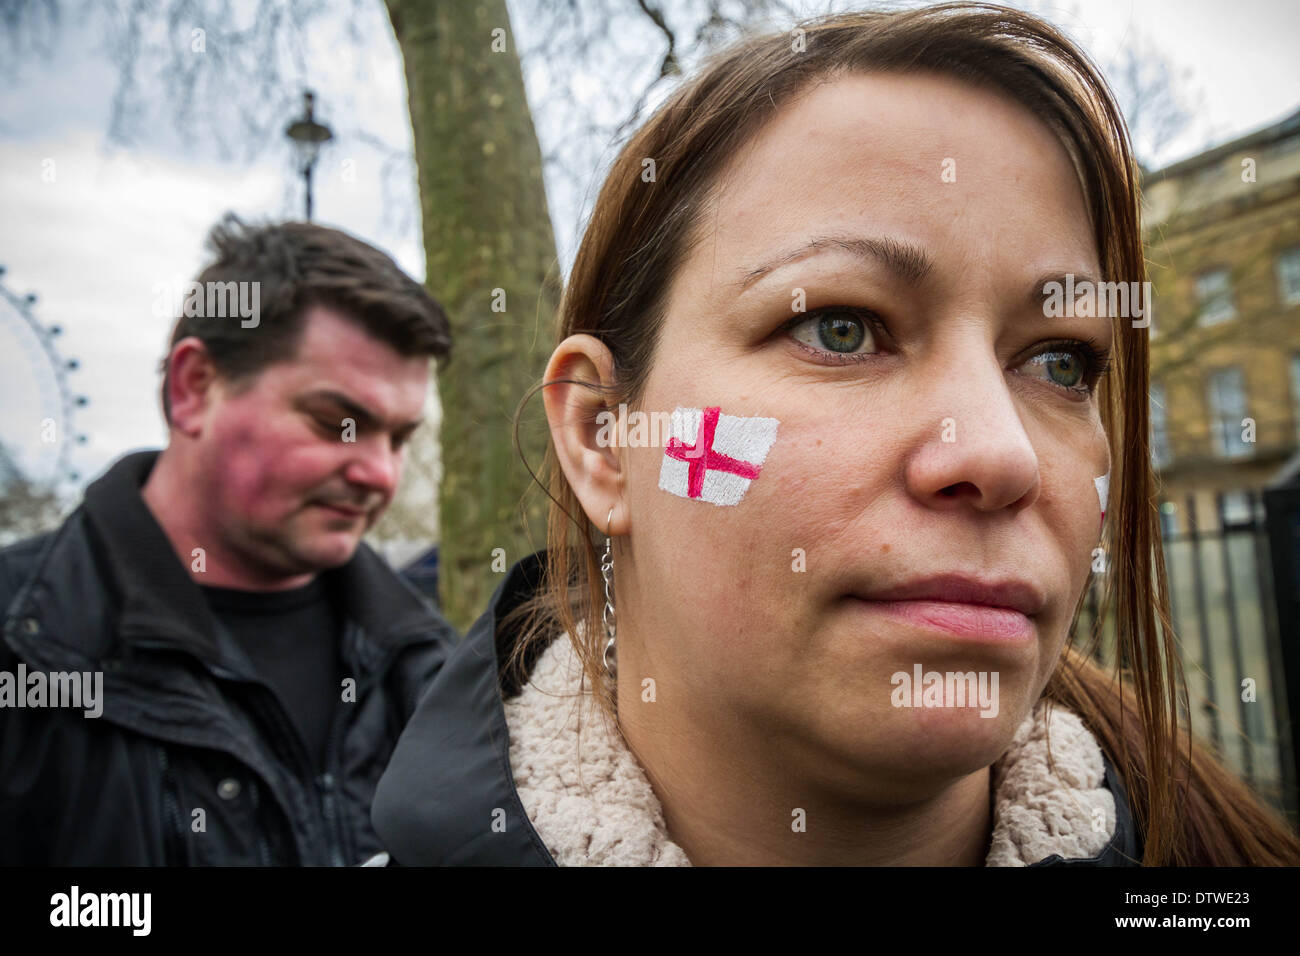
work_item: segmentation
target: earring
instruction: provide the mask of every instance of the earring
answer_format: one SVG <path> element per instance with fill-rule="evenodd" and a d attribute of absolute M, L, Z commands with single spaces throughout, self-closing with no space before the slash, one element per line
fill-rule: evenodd
<path fill-rule="evenodd" d="M 607 639 L 604 649 L 603 661 L 606 672 L 612 680 L 616 678 L 617 664 L 615 652 L 616 632 L 615 612 L 611 595 L 613 560 L 609 532 L 612 519 L 613 508 L 611 508 L 607 522 L 606 548 L 601 563 L 601 571 L 604 582 L 605 594 L 605 605 L 602 617 Z"/>

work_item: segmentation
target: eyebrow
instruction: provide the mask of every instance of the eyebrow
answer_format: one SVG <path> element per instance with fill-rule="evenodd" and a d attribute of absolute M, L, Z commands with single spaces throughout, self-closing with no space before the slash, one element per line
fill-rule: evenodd
<path fill-rule="evenodd" d="M 903 281 L 912 286 L 921 284 L 934 269 L 934 262 L 920 246 L 890 237 L 872 237 L 845 235 L 830 235 L 815 238 L 745 273 L 739 284 L 738 291 L 743 291 L 766 275 L 790 263 L 804 259 L 826 250 L 845 250 L 860 259 L 883 265 Z M 1043 290 L 1050 281 L 1065 287 L 1067 280 L 1067 272 L 1049 272 L 1037 278 L 1029 287 L 1026 299 L 1030 305 L 1040 307 L 1046 294 Z M 1085 282 L 1097 285 L 1098 279 L 1088 271 L 1079 270 L 1072 273 L 1074 288 L 1078 288 Z"/>
<path fill-rule="evenodd" d="M 328 389 L 323 389 L 301 395 L 294 403 L 300 408 L 314 401 L 321 400 L 332 402 L 342 408 L 348 417 L 353 417 L 362 428 L 372 428 L 382 419 L 343 393 Z M 398 423 L 395 430 L 402 431 L 412 431 L 424 422 L 421 417 L 407 422 Z"/>
<path fill-rule="evenodd" d="M 768 262 L 744 273 L 740 280 L 738 291 L 743 291 L 764 276 L 789 263 L 809 257 L 825 250 L 837 250 L 846 251 L 860 259 L 882 265 L 911 286 L 920 284 L 934 268 L 934 262 L 920 246 L 889 237 L 873 237 L 842 235 L 818 236 L 798 247 L 780 255 Z"/>
<path fill-rule="evenodd" d="M 1090 283 L 1095 291 L 1099 280 L 1091 273 L 1084 271 L 1076 271 L 1072 273 L 1048 273 L 1041 275 L 1029 289 L 1027 299 L 1033 305 L 1041 307 L 1044 299 L 1047 295 L 1045 288 L 1050 283 L 1056 283 L 1060 285 L 1063 292 L 1071 280 L 1077 296 L 1083 294 L 1083 283 Z"/>

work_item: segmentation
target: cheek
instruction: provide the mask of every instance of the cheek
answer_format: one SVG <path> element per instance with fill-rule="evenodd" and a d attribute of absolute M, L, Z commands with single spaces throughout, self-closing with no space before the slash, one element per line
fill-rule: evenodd
<path fill-rule="evenodd" d="M 893 546 L 892 523 L 880 510 L 895 473 L 890 465 L 899 454 L 867 416 L 835 417 L 817 409 L 799 410 L 783 419 L 782 438 L 774 448 L 763 477 L 755 486 L 755 505 L 765 511 L 764 522 L 775 532 L 773 543 L 782 545 L 787 569 L 797 558 L 806 558 L 806 570 L 792 578 L 791 586 L 804 593 L 815 589 L 814 585 L 845 560 L 851 563 L 889 553 Z"/>
<path fill-rule="evenodd" d="M 1095 479 L 1100 471 L 1096 464 L 1080 459 L 1081 443 L 1074 446 L 1049 446 L 1042 456 L 1046 462 L 1041 471 L 1042 491 L 1034 506 L 1038 513 L 1034 527 L 1041 535 L 1033 539 L 1034 572 L 1049 588 L 1049 605 L 1043 616 L 1041 635 L 1045 642 L 1041 678 L 1045 680 L 1067 638 L 1076 608 L 1096 579 L 1099 585 L 1104 572 L 1113 572 L 1117 559 L 1104 540 L 1101 531 L 1101 504 Z"/>
<path fill-rule="evenodd" d="M 1114 515 L 1108 513 L 1113 505 L 1110 493 L 1110 473 L 1092 459 L 1096 456 L 1085 452 L 1081 458 L 1080 445 L 1052 444 L 1042 454 L 1043 464 L 1040 471 L 1043 491 L 1037 504 L 1052 540 L 1068 560 L 1072 572 L 1093 561 L 1096 549 L 1104 546 L 1104 533 L 1107 523 L 1114 525 Z"/>
<path fill-rule="evenodd" d="M 758 437 L 749 443 L 725 433 L 727 406 L 721 406 L 717 445 L 737 461 L 761 457 L 756 477 L 747 478 L 735 505 L 711 501 L 709 479 L 701 487 L 691 488 L 689 459 L 681 461 L 674 456 L 680 445 L 628 449 L 629 485 L 638 527 L 650 531 L 637 544 L 638 562 L 667 574 L 666 589 L 653 596 L 658 615 L 674 619 L 674 629 L 684 634 L 700 633 L 712 646 L 708 664 L 726 668 L 726 647 L 749 656 L 770 637 L 785 642 L 792 631 L 809 624 L 806 604 L 797 597 L 807 592 L 810 566 L 827 537 L 860 513 L 869 481 L 846 457 L 855 439 L 842 433 L 834 440 L 825 435 L 814 416 L 789 421 L 771 414 L 738 415 L 729 427 L 743 432 L 749 421 Z M 762 435 L 770 426 L 760 420 L 774 421 L 775 436 L 764 449 Z M 713 497 L 731 500 L 738 495 L 719 492 L 716 484 Z"/>
<path fill-rule="evenodd" d="M 1081 590 L 1086 589 L 1094 575 L 1110 570 L 1115 556 L 1110 554 L 1103 537 L 1106 521 L 1106 512 L 1109 505 L 1108 485 L 1110 476 L 1108 472 L 1091 479 L 1089 492 L 1085 496 L 1086 506 L 1077 508 L 1077 520 L 1073 523 L 1079 527 L 1078 537 L 1068 553 L 1078 556 L 1071 563 L 1071 571 L 1075 572 L 1075 581 L 1082 580 Z"/>
<path fill-rule="evenodd" d="M 230 511 L 263 520 L 279 519 L 301 507 L 303 499 L 319 489 L 333 471 L 332 447 L 325 443 L 304 438 L 300 431 L 260 414 L 227 415 L 213 435 L 211 453 L 217 485 L 213 492 Z"/>
<path fill-rule="evenodd" d="M 871 479 L 863 454 L 864 435 L 852 435 L 847 429 L 829 429 L 797 420 L 787 422 L 785 442 L 773 457 L 768 494 L 778 502 L 785 501 L 789 521 L 821 528 L 822 535 L 831 534 L 850 516 L 860 512 L 870 491 Z"/>

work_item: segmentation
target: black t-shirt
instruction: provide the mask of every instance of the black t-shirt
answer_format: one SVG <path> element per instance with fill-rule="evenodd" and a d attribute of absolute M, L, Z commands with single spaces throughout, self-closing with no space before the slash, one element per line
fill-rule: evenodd
<path fill-rule="evenodd" d="M 201 587 L 211 609 L 252 661 L 258 676 L 273 689 L 298 730 L 319 774 L 325 770 L 329 732 L 342 696 L 342 666 L 339 655 L 342 615 L 320 574 L 309 585 L 289 591 L 255 592 L 205 586 Z"/>

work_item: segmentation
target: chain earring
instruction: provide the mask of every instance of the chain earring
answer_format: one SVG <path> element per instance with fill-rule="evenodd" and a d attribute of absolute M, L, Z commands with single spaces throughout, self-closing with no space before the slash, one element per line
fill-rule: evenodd
<path fill-rule="evenodd" d="M 613 510 L 611 507 L 607 521 L 606 546 L 601 563 L 601 571 L 604 582 L 605 594 L 605 605 L 602 617 L 607 640 L 604 648 L 603 661 L 606 672 L 612 680 L 616 678 L 617 666 L 615 645 L 616 641 L 616 629 L 615 612 L 611 595 L 613 562 L 611 544 L 609 533 Z"/>

